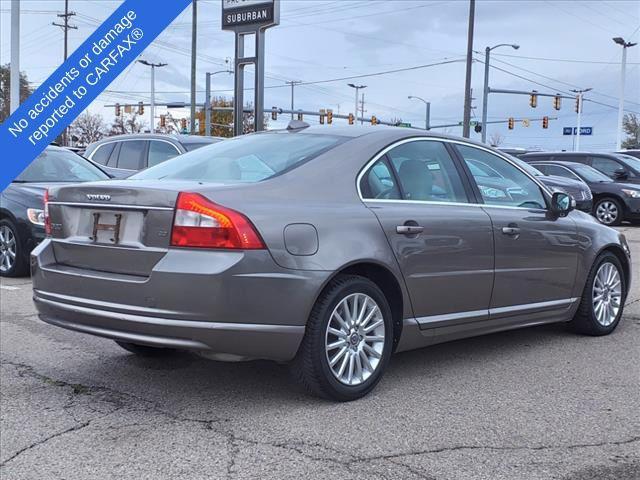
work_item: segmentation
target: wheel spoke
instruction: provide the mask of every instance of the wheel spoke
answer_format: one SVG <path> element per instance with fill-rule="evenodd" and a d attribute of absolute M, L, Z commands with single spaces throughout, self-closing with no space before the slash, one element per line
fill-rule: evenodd
<path fill-rule="evenodd" d="M 367 351 L 370 355 L 371 356 L 376 358 L 379 359 L 381 358 L 381 354 L 377 351 L 367 344 L 363 344 L 363 349 Z"/>
<path fill-rule="evenodd" d="M 376 328 L 384 323 L 383 319 L 380 319 L 374 323 L 363 329 L 363 332 L 366 334 L 376 329 Z"/>
<path fill-rule="evenodd" d="M 348 354 L 346 355 L 345 355 L 339 369 L 337 373 L 337 377 L 340 379 L 344 373 L 345 369 L 349 362 L 350 355 Z"/>
<path fill-rule="evenodd" d="M 363 364 L 364 368 L 368 369 L 372 373 L 374 369 L 369 361 L 368 357 L 367 356 L 362 349 L 359 353 L 361 360 Z"/>
<path fill-rule="evenodd" d="M 331 327 L 329 327 L 327 331 L 331 334 L 339 338 L 345 339 L 347 338 L 347 334 L 345 332 L 337 330 Z"/>
<path fill-rule="evenodd" d="M 384 341 L 384 336 L 377 335 L 373 335 L 369 336 L 365 335 L 364 338 L 365 342 L 380 342 Z"/>
<path fill-rule="evenodd" d="M 347 344 L 347 342 L 343 339 L 339 339 L 339 340 L 328 345 L 327 346 L 327 351 L 333 350 L 337 348 Z"/>
<path fill-rule="evenodd" d="M 337 309 L 334 313 L 332 318 L 336 320 L 340 326 L 342 331 L 347 332 L 349 329 L 349 325 L 348 327 L 347 323 L 338 312 Z"/>
<path fill-rule="evenodd" d="M 330 366 L 333 367 L 345 354 L 348 350 L 348 347 L 345 346 L 332 358 L 330 362 Z"/>
<path fill-rule="evenodd" d="M 362 364 L 361 359 L 361 358 L 358 352 L 354 355 L 355 359 L 355 370 L 356 378 L 360 378 L 360 381 L 364 381 Z"/>
<path fill-rule="evenodd" d="M 352 353 L 350 353 L 349 356 L 349 364 L 347 376 L 347 383 L 351 384 L 353 378 L 354 368 L 354 357 Z"/>

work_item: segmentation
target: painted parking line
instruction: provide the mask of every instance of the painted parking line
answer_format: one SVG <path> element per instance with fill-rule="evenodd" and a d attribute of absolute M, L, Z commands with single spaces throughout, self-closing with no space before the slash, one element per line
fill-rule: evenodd
<path fill-rule="evenodd" d="M 13 291 L 14 290 L 20 290 L 20 288 L 19 287 L 11 286 L 0 285 L 0 289 Z"/>

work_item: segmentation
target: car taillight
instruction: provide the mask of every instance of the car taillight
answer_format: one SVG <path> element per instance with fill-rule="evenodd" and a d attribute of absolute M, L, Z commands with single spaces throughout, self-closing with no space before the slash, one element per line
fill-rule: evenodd
<path fill-rule="evenodd" d="M 44 203 L 44 220 L 45 234 L 50 236 L 52 234 L 51 221 L 49 214 L 49 195 L 48 190 L 45 190 L 44 195 L 43 201 Z"/>
<path fill-rule="evenodd" d="M 171 237 L 171 246 L 229 249 L 264 249 L 265 246 L 261 238 L 249 220 L 240 213 L 214 203 L 197 193 L 182 192 L 178 195 Z"/>

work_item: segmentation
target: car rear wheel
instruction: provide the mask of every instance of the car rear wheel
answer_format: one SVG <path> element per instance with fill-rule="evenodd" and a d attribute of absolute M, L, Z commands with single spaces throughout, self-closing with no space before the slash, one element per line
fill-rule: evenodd
<path fill-rule="evenodd" d="M 7 277 L 14 277 L 23 276 L 28 273 L 28 256 L 22 250 L 22 246 L 18 235 L 16 226 L 9 219 L 0 220 L 0 276 Z"/>
<path fill-rule="evenodd" d="M 167 348 L 149 346 L 126 342 L 116 341 L 117 344 L 122 348 L 132 353 L 140 356 L 149 357 L 154 357 L 167 355 L 171 354 L 175 352 L 175 350 Z"/>
<path fill-rule="evenodd" d="M 584 289 L 580 305 L 571 323 L 574 330 L 580 333 L 597 336 L 610 334 L 615 329 L 619 322 L 623 312 L 626 290 L 626 281 L 623 268 L 618 258 L 612 252 L 605 252 L 597 258 L 591 270 Z"/>
<path fill-rule="evenodd" d="M 389 361 L 393 342 L 393 328 L 391 311 L 387 300 L 376 284 L 366 278 L 352 275 L 337 277 L 328 285 L 315 304 L 306 327 L 305 336 L 297 356 L 292 365 L 295 376 L 312 393 L 321 397 L 341 401 L 350 401 L 363 397 L 377 385 Z"/>
<path fill-rule="evenodd" d="M 594 208 L 594 212 L 595 216 L 600 223 L 610 226 L 618 226 L 622 221 L 623 211 L 619 201 L 612 198 L 605 198 L 598 200 Z"/>

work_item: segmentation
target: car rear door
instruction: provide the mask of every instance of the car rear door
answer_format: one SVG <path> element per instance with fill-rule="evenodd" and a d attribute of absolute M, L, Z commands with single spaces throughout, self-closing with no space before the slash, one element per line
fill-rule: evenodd
<path fill-rule="evenodd" d="M 490 308 L 490 317 L 527 315 L 538 311 L 565 310 L 574 302 L 574 287 L 579 251 L 577 228 L 571 217 L 559 217 L 548 210 L 546 198 L 538 184 L 516 165 L 488 150 L 475 146 L 459 144 L 455 147 L 465 162 L 482 161 L 499 171 L 504 177 L 519 185 L 520 189 L 500 191 L 494 186 L 491 190 L 482 187 L 482 178 L 474 179 L 484 203 L 483 209 L 490 215 L 493 225 L 495 248 L 495 276 Z"/>
<path fill-rule="evenodd" d="M 493 242 L 490 217 L 475 201 L 468 178 L 461 174 L 459 162 L 450 155 L 449 147 L 439 141 L 418 138 L 401 141 L 385 150 L 374 159 L 360 176 L 359 187 L 364 202 L 376 215 L 384 230 L 404 277 L 415 315 L 422 329 L 486 319 L 493 281 Z"/>

